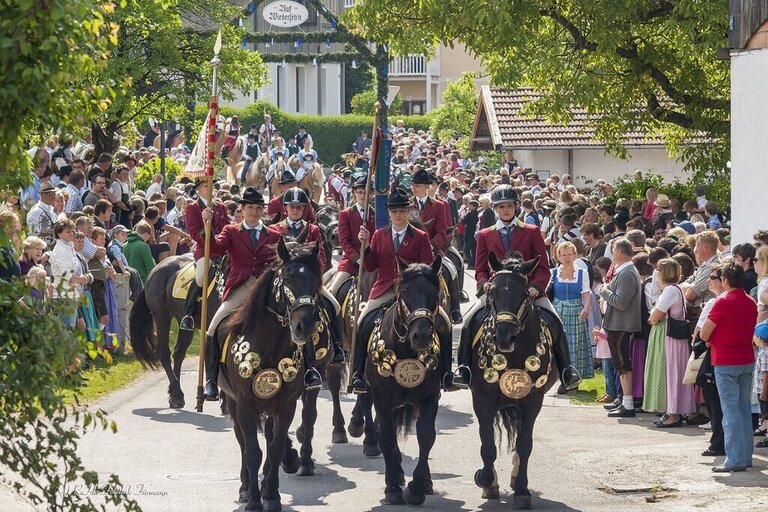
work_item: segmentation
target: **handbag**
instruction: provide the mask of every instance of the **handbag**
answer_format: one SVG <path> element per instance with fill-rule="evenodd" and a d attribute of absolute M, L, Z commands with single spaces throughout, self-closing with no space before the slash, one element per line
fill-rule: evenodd
<path fill-rule="evenodd" d="M 686 340 L 690 339 L 690 322 L 686 319 L 679 320 L 672 318 L 670 313 L 667 318 L 666 335 L 675 339 Z M 682 290 L 676 286 L 680 293 L 682 299 Z"/>
<path fill-rule="evenodd" d="M 701 368 L 704 357 L 697 358 L 695 353 L 691 352 L 689 359 L 688 359 L 684 375 L 681 383 L 688 385 L 695 384 Z"/>

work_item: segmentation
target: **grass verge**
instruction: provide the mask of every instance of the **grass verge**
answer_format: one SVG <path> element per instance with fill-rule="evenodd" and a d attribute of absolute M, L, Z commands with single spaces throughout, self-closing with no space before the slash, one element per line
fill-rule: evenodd
<path fill-rule="evenodd" d="M 85 370 L 83 375 L 87 379 L 86 384 L 78 390 L 65 390 L 64 395 L 66 403 L 75 404 L 75 393 L 80 403 L 87 404 L 95 401 L 132 383 L 144 374 L 147 370 L 132 354 L 122 355 L 116 355 L 112 364 L 107 364 L 101 359 L 96 360 L 89 369 Z M 187 353 L 188 357 L 192 356 L 197 357 L 199 353 L 199 331 L 196 330 Z M 172 345 L 171 352 L 178 336 L 178 323 L 174 320 L 171 325 L 170 338 Z"/>
<path fill-rule="evenodd" d="M 570 395 L 571 403 L 579 405 L 598 405 L 597 399 L 605 394 L 605 379 L 602 370 L 596 370 L 593 378 L 583 380 L 577 391 Z"/>

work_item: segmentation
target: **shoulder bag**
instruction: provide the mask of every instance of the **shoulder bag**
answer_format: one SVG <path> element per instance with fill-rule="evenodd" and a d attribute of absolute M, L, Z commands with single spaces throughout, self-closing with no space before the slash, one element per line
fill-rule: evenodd
<path fill-rule="evenodd" d="M 686 319 L 679 320 L 672 317 L 670 308 L 667 316 L 666 335 L 675 339 L 686 340 L 690 340 L 690 325 L 688 320 Z M 678 286 L 674 286 L 679 290 L 684 305 L 684 299 L 682 291 Z M 686 308 L 682 307 L 684 314 Z"/>

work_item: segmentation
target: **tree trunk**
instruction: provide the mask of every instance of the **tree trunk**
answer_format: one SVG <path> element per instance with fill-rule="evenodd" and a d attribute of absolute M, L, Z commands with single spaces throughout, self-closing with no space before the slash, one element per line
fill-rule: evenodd
<path fill-rule="evenodd" d="M 99 155 L 106 152 L 109 153 L 114 153 L 117 147 L 116 129 L 115 125 L 111 123 L 104 127 L 95 122 L 92 125 L 92 140 L 95 147 L 95 156 L 97 159 Z"/>

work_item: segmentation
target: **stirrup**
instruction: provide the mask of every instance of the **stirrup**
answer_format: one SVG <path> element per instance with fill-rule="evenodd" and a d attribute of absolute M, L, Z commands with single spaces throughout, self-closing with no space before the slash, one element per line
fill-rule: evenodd
<path fill-rule="evenodd" d="M 187 331 L 194 331 L 195 324 L 194 317 L 190 315 L 185 315 L 179 323 L 179 329 Z"/>

